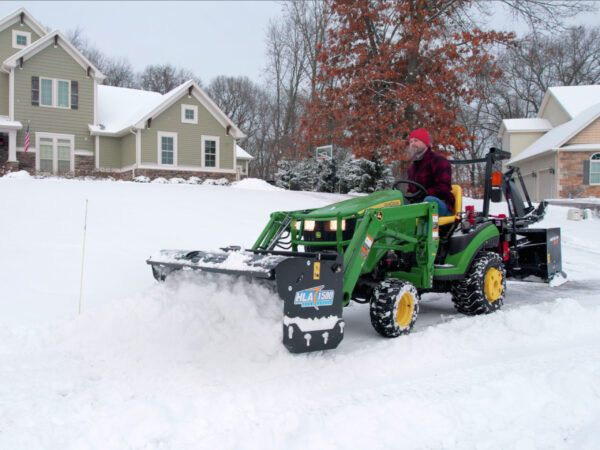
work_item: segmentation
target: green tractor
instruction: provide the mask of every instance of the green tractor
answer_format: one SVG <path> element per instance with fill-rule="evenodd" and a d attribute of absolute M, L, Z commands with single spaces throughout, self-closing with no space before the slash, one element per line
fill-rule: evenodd
<path fill-rule="evenodd" d="M 239 247 L 227 247 L 218 252 L 163 250 L 148 260 L 156 280 L 164 280 L 172 271 L 190 269 L 246 276 L 273 281 L 284 305 L 283 342 L 290 352 L 297 353 L 336 348 L 344 335 L 343 308 L 353 302 L 370 303 L 370 319 L 375 330 L 382 336 L 395 337 L 409 333 L 418 316 L 420 295 L 425 292 L 450 292 L 456 309 L 467 315 L 485 314 L 501 309 L 504 300 L 507 277 L 524 278 L 534 276 L 548 281 L 565 276 L 561 269 L 560 229 L 533 229 L 528 226 L 540 220 L 544 214 L 546 205 L 543 201 L 537 209 L 532 206 L 518 169 L 511 168 L 504 174 L 491 172 L 495 164 L 510 157 L 509 153 L 493 148 L 483 159 L 451 162 L 458 164 L 486 163 L 486 179 L 483 211 L 476 214 L 472 209 L 462 213 L 462 194 L 460 186 L 453 185 L 456 215 L 439 218 L 436 203 L 421 203 L 427 190 L 414 182 L 403 180 L 396 182 L 393 190 L 381 191 L 316 209 L 275 212 L 251 249 L 243 250 Z M 501 202 L 503 194 L 509 206 L 509 216 L 490 216 L 489 201 Z M 403 194 L 399 188 L 410 183 L 419 188 L 415 194 Z M 526 206 L 515 183 L 515 174 L 528 201 Z"/>

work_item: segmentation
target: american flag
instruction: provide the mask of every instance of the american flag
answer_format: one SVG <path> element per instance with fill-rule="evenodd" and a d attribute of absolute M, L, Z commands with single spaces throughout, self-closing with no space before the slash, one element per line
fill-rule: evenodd
<path fill-rule="evenodd" d="M 24 144 L 24 150 L 26 153 L 30 145 L 30 125 L 28 120 L 28 122 Z"/>

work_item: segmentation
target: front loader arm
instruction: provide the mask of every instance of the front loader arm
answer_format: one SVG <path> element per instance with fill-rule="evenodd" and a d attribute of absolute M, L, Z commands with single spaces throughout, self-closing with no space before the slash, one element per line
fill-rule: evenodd
<path fill-rule="evenodd" d="M 438 216 L 436 203 L 421 203 L 417 204 L 385 208 L 374 210 L 367 210 L 358 224 L 352 240 L 344 254 L 344 304 L 348 304 L 360 275 L 371 272 L 390 249 L 405 252 L 415 252 L 417 266 L 410 271 L 402 274 L 404 278 L 421 288 L 427 288 L 431 287 L 434 262 L 438 247 Z"/>

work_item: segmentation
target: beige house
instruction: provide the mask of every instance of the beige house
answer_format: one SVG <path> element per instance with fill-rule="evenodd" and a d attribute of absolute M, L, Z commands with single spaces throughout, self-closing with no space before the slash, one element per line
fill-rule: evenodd
<path fill-rule="evenodd" d="M 549 198 L 588 197 L 600 197 L 600 84 L 587 86 L 574 86 L 552 87 L 547 90 L 537 118 L 513 119 L 503 120 L 499 133 L 503 149 L 512 152 L 512 158 L 507 164 L 520 168 L 532 200 L 538 201 Z"/>
<path fill-rule="evenodd" d="M 192 79 L 165 94 L 103 85 L 104 75 L 58 31 L 47 32 L 26 10 L 21 9 L 0 21 L 0 168 L 7 170 L 23 169 L 33 172 L 73 175 L 108 174 L 125 180 L 140 175 L 152 177 L 199 177 L 238 179 L 248 173 L 248 161 L 253 158 L 238 147 L 238 142 L 246 137 Z"/>

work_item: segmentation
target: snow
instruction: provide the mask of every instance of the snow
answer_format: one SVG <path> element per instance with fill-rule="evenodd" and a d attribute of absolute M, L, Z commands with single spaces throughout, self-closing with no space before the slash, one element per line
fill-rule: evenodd
<path fill-rule="evenodd" d="M 255 158 L 250 155 L 250 154 L 246 152 L 243 148 L 238 145 L 236 145 L 236 158 L 239 159 L 246 159 L 250 160 Z"/>
<path fill-rule="evenodd" d="M 600 256 L 599 219 L 567 221 L 568 208 L 552 205 L 540 227 L 562 227 L 563 265 L 570 281 L 555 289 L 542 284 L 510 281 L 504 309 L 488 316 L 466 317 L 455 313 L 447 294 L 424 294 L 414 332 L 397 339 L 381 339 L 371 328 L 367 305 L 354 304 L 344 310 L 345 337 L 337 350 L 292 356 L 281 344 L 283 315 L 281 302 L 268 285 L 220 275 L 180 272 L 163 283 L 155 283 L 145 259 L 161 248 L 208 249 L 231 245 L 251 246 L 273 211 L 319 207 L 347 196 L 243 187 L 167 184 L 2 177 L 0 183 L 3 204 L 0 308 L 0 449 L 241 448 L 437 448 L 454 449 L 529 448 L 592 449 L 600 447 L 600 316 L 598 260 Z M 78 314 L 85 200 L 89 200 L 82 308 Z M 462 202 L 480 207 L 482 202 L 466 199 Z M 503 212 L 504 204 L 493 205 L 493 212 Z"/>
<path fill-rule="evenodd" d="M 504 130 L 512 132 L 519 131 L 523 132 L 542 131 L 547 131 L 552 129 L 552 125 L 547 119 L 539 118 L 523 118 L 521 119 L 504 119 L 502 122 L 502 126 L 500 132 L 500 136 L 502 136 Z"/>
<path fill-rule="evenodd" d="M 571 117 L 574 118 L 589 108 L 599 103 L 600 95 L 600 85 L 582 85 L 578 86 L 566 86 L 550 87 L 547 93 L 553 95 Z"/>
<path fill-rule="evenodd" d="M 274 186 L 270 184 L 263 180 L 254 178 L 246 178 L 232 184 L 232 187 L 238 189 L 245 189 L 267 191 L 285 191 L 284 189 Z"/>

